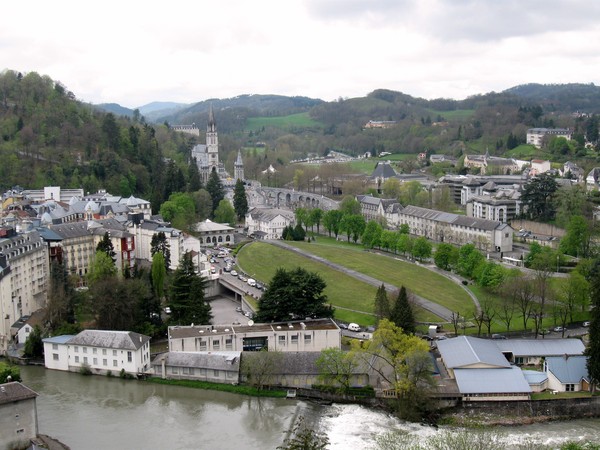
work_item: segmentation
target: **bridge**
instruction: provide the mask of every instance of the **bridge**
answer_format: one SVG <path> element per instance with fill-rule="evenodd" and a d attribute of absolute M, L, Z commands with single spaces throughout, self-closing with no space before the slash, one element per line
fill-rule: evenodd
<path fill-rule="evenodd" d="M 250 206 L 266 206 L 281 209 L 295 209 L 299 207 L 310 208 L 319 208 L 325 211 L 338 209 L 339 202 L 331 199 L 320 194 L 293 190 L 282 188 L 275 188 L 258 186 L 247 190 Z"/>

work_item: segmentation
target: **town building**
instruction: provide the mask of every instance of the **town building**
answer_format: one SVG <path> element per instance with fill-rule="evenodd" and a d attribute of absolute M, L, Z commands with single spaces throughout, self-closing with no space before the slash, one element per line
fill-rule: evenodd
<path fill-rule="evenodd" d="M 508 252 L 513 250 L 513 230 L 508 224 L 497 221 L 469 217 L 413 206 L 408 206 L 399 211 L 399 224 L 407 224 L 411 234 L 428 238 L 440 242 L 446 242 L 461 246 L 467 244 L 473 244 L 480 250 L 492 252 Z"/>
<path fill-rule="evenodd" d="M 399 213 L 402 208 L 401 204 L 396 199 L 383 199 L 375 197 L 371 195 L 359 195 L 355 197 L 361 207 L 361 213 L 367 222 L 372 220 L 385 224 L 390 227 L 396 226 L 399 221 Z"/>
<path fill-rule="evenodd" d="M 184 233 L 177 229 L 162 221 L 154 220 L 134 220 L 129 223 L 128 230 L 135 238 L 135 260 L 152 261 L 152 240 L 154 236 L 163 233 L 170 251 L 170 259 L 167 263 L 167 269 L 174 270 L 177 268 L 184 253 Z"/>
<path fill-rule="evenodd" d="M 136 375 L 146 372 L 150 367 L 150 337 L 133 332 L 123 331 L 91 330 L 85 330 L 74 336 L 70 335 L 63 335 L 43 339 L 45 367 L 49 369 L 77 372 L 85 368 L 89 369 L 91 373 L 104 375 L 108 373 L 118 374 L 122 371 L 131 375 Z"/>
<path fill-rule="evenodd" d="M 258 351 L 264 349 L 271 351 L 292 352 L 304 351 L 317 352 L 327 348 L 341 348 L 341 330 L 332 319 L 314 319 L 312 320 L 283 322 L 264 324 L 256 324 L 250 320 L 248 324 L 236 325 L 208 325 L 170 326 L 168 330 L 169 352 L 237 351 Z"/>
<path fill-rule="evenodd" d="M 551 169 L 551 163 L 549 160 L 545 160 L 533 159 L 531 162 L 529 174 L 531 176 L 536 176 L 545 173 L 549 172 Z"/>
<path fill-rule="evenodd" d="M 23 316 L 30 314 L 46 306 L 49 268 L 47 247 L 39 233 L 33 229 L 18 233 L 13 227 L 0 227 L 0 350 L 6 350 L 12 340 L 11 325 Z"/>
<path fill-rule="evenodd" d="M 515 159 L 511 158 L 505 158 L 493 156 L 491 157 L 487 151 L 485 155 L 465 155 L 463 166 L 472 169 L 477 169 L 481 175 L 489 174 L 490 175 L 508 174 L 515 173 L 522 169 Z"/>
<path fill-rule="evenodd" d="M 492 182 L 496 190 L 505 189 L 517 189 L 526 183 L 527 178 L 520 175 L 494 175 L 490 176 L 460 175 L 445 175 L 439 179 L 437 186 L 448 186 L 453 200 L 457 205 L 466 205 L 471 198 L 475 196 L 486 195 L 483 191 L 489 191 L 489 183 Z"/>
<path fill-rule="evenodd" d="M 388 128 L 393 127 L 396 123 L 396 121 L 380 121 L 370 120 L 365 124 L 364 128 L 367 129 L 377 129 Z"/>
<path fill-rule="evenodd" d="M 8 449 L 19 448 L 31 448 L 30 441 L 36 438 L 38 433 L 38 424 L 36 398 L 38 394 L 20 382 L 7 382 L 0 385 L 0 447 Z"/>
<path fill-rule="evenodd" d="M 238 384 L 240 375 L 240 358 L 241 352 L 229 351 L 220 351 L 216 352 L 167 352 L 159 354 L 152 362 L 152 374 L 163 379 L 188 380 L 194 380 L 217 383 Z"/>
<path fill-rule="evenodd" d="M 572 161 L 567 161 L 563 166 L 562 170 L 560 172 L 560 176 L 567 178 L 572 179 L 579 183 L 585 181 L 585 174 L 584 170 L 575 163 L 571 162 Z"/>
<path fill-rule="evenodd" d="M 566 392 L 589 391 L 591 386 L 590 379 L 587 368 L 588 357 L 583 355 L 579 356 L 570 356 L 566 354 L 562 356 L 547 357 L 544 361 L 544 370 L 547 374 L 548 379 L 547 388 L 555 392 Z"/>
<path fill-rule="evenodd" d="M 596 190 L 600 190 L 600 167 L 595 167 L 589 172 L 587 177 L 586 178 L 586 187 L 588 191 Z"/>
<path fill-rule="evenodd" d="M 537 148 L 541 148 L 544 142 L 545 138 L 558 137 L 563 137 L 570 141 L 572 135 L 572 131 L 567 128 L 531 128 L 527 130 L 526 139 L 527 144 L 533 145 Z"/>
<path fill-rule="evenodd" d="M 499 221 L 504 223 L 509 222 L 521 214 L 521 192 L 518 184 L 513 188 L 500 188 L 496 186 L 494 182 L 490 181 L 483 186 L 481 195 L 470 196 L 466 204 L 466 215 L 475 218 Z"/>
<path fill-rule="evenodd" d="M 202 182 L 205 186 L 212 172 L 216 172 L 222 180 L 227 179 L 229 176 L 226 171 L 223 164 L 219 159 L 219 150 L 217 126 L 214 116 L 212 105 L 209 110 L 209 115 L 206 134 L 206 144 L 199 144 L 194 146 L 191 151 L 192 163 L 194 160 L 197 165 Z M 237 155 L 241 158 L 241 154 Z"/>
<path fill-rule="evenodd" d="M 236 181 L 239 180 L 243 181 L 245 180 L 244 171 L 244 167 L 241 152 L 241 150 L 238 150 L 238 154 L 235 162 L 234 163 L 234 178 Z"/>
<path fill-rule="evenodd" d="M 248 236 L 251 236 L 257 239 L 281 239 L 284 228 L 294 225 L 295 220 L 294 213 L 289 210 L 266 208 L 262 208 L 254 207 L 246 214 L 245 221 Z"/>
<path fill-rule="evenodd" d="M 235 229 L 226 224 L 215 223 L 208 219 L 205 220 L 196 224 L 195 230 L 198 234 L 198 238 L 200 243 L 200 246 L 205 248 L 207 247 L 224 246 L 222 245 L 230 246 L 234 244 L 234 237 Z"/>

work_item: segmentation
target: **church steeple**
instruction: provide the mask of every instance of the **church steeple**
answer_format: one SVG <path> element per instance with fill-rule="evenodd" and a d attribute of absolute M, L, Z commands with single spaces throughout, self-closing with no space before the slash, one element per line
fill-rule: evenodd
<path fill-rule="evenodd" d="M 213 171 L 219 171 L 218 139 L 216 123 L 213 112 L 212 103 L 209 110 L 209 117 L 207 126 L 206 139 L 206 147 L 208 159 L 208 169 L 207 180 L 208 178 L 208 174 Z"/>
<path fill-rule="evenodd" d="M 244 170 L 242 157 L 241 152 L 241 150 L 238 150 L 238 153 L 237 158 L 234 164 L 234 178 L 237 180 L 244 180 Z"/>

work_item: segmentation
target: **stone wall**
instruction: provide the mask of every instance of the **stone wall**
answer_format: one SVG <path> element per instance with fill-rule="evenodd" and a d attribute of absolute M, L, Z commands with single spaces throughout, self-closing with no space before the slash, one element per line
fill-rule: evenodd
<path fill-rule="evenodd" d="M 543 400 L 499 402 L 467 402 L 453 411 L 475 416 L 483 414 L 511 415 L 521 417 L 548 417 L 554 419 L 563 419 L 593 417 L 600 417 L 600 397 L 587 398 L 555 399 Z"/>
<path fill-rule="evenodd" d="M 517 232 L 522 229 L 529 231 L 534 235 L 549 236 L 553 236 L 558 238 L 562 238 L 566 233 L 566 231 L 551 224 L 541 223 L 527 220 L 515 219 L 511 221 L 512 228 Z"/>

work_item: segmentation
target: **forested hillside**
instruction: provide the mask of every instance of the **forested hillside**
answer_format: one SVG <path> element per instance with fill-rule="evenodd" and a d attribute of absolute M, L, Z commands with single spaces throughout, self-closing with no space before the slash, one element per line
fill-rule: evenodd
<path fill-rule="evenodd" d="M 77 188 L 82 187 L 88 193 L 103 188 L 116 195 L 128 196 L 132 194 L 149 199 L 156 210 L 172 191 L 181 190 L 189 175 L 180 169 L 187 167 L 187 157 L 191 143 L 187 136 L 169 131 L 166 127 L 146 124 L 140 116 L 129 119 L 102 112 L 77 100 L 75 94 L 47 76 L 31 73 L 25 75 L 12 71 L 5 71 L 0 76 L 0 189 L 5 190 L 15 185 L 20 185 L 26 188 L 39 188 L 50 185 Z M 165 162 L 168 157 L 173 163 Z"/>

